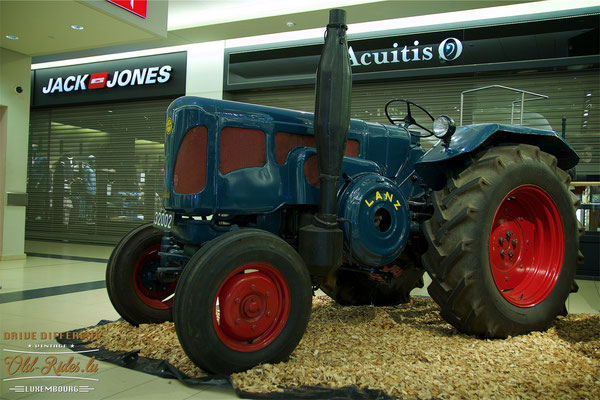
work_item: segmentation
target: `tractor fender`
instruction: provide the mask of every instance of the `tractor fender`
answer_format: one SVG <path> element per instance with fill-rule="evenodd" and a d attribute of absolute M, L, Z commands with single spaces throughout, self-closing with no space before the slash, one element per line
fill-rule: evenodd
<path fill-rule="evenodd" d="M 447 170 L 463 165 L 471 154 L 491 145 L 500 145 L 510 143 L 520 143 L 538 146 L 543 151 L 553 155 L 557 158 L 559 167 L 564 170 L 574 167 L 579 162 L 579 156 L 565 140 L 553 131 L 518 126 L 498 124 L 477 124 L 457 127 L 448 146 L 440 140 L 415 163 L 415 170 L 425 183 L 434 190 L 439 190 L 445 186 L 446 182 Z"/>

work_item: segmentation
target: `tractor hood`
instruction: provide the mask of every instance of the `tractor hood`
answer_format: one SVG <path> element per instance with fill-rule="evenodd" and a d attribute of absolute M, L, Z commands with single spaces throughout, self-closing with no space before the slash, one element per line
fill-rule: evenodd
<path fill-rule="evenodd" d="M 435 145 L 415 164 L 415 168 L 420 177 L 435 190 L 439 190 L 445 185 L 447 164 L 451 160 L 457 161 L 471 153 L 492 142 L 496 144 L 505 143 L 523 143 L 537 146 L 543 151 L 553 155 L 558 159 L 558 166 L 564 170 L 574 167 L 579 161 L 579 157 L 567 142 L 553 131 L 518 126 L 498 124 L 476 124 L 457 127 L 449 145 L 445 146 L 441 140 Z"/>

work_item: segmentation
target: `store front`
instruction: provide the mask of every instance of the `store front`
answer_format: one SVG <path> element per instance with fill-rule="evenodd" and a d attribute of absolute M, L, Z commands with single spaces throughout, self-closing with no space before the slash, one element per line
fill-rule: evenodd
<path fill-rule="evenodd" d="M 129 229 L 151 219 L 161 199 L 165 112 L 168 105 L 174 98 L 185 94 L 187 52 L 181 52 L 128 59 L 36 70 L 32 74 L 32 106 L 30 120 L 28 175 L 29 203 L 26 216 L 26 239 L 31 240 L 61 240 L 77 242 L 115 244 Z"/>
<path fill-rule="evenodd" d="M 526 94 L 522 125 L 553 129 L 561 134 L 564 130 L 567 140 L 582 157 L 576 172 L 583 180 L 600 173 L 600 114 L 597 110 L 600 87 L 599 18 L 598 14 L 528 22 L 373 37 L 350 37 L 349 52 L 353 73 L 352 117 L 374 122 L 389 123 L 383 110 L 387 101 L 397 97 L 411 100 L 424 107 L 434 116 L 445 114 L 461 122 L 461 92 L 493 85 L 505 86 L 548 96 L 544 98 Z M 309 111 L 314 111 L 314 75 L 320 51 L 320 44 L 296 45 L 265 49 L 250 48 L 228 49 L 226 56 L 225 97 L 234 100 Z M 463 124 L 490 122 L 520 123 L 522 93 L 499 88 L 465 93 L 462 110 Z M 431 144 L 424 140 L 425 148 Z"/>

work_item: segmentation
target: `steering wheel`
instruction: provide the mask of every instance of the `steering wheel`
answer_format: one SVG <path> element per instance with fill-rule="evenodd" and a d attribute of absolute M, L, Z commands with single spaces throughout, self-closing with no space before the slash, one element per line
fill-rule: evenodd
<path fill-rule="evenodd" d="M 417 122 L 413 117 L 411 111 L 411 105 L 412 105 L 423 111 L 431 120 L 433 122 L 435 119 L 426 109 L 419 105 L 411 101 L 405 99 L 395 98 L 387 102 L 385 106 L 385 112 L 386 116 L 390 122 L 394 125 L 400 125 L 400 121 L 404 123 L 402 126 L 409 131 L 412 136 L 419 137 L 428 137 L 434 135 L 433 131 L 430 129 L 425 127 Z M 394 118 L 390 116 L 389 111 L 389 106 L 396 102 L 401 102 L 406 103 L 407 107 L 407 115 L 403 118 Z M 413 125 L 415 125 L 429 133 L 428 135 L 418 135 L 411 132 L 407 129 Z"/>

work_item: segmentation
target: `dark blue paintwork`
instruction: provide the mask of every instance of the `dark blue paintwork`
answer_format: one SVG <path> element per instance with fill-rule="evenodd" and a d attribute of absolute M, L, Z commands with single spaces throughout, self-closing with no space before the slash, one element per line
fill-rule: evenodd
<path fill-rule="evenodd" d="M 165 208 L 177 214 L 172 233 L 178 241 L 199 245 L 233 229 L 239 229 L 235 217 L 252 216 L 252 221 L 244 226 L 260 228 L 278 235 L 283 225 L 283 210 L 290 207 L 319 205 L 319 189 L 307 182 L 304 171 L 306 160 L 317 152 L 313 147 L 298 146 L 289 152 L 284 165 L 277 164 L 275 157 L 275 136 L 279 132 L 301 135 L 313 135 L 313 114 L 270 107 L 194 97 L 183 97 L 176 100 L 169 106 L 167 114 L 174 128 L 165 137 Z M 492 139 L 502 143 L 527 143 L 536 145 L 557 157 L 561 168 L 569 169 L 579 161 L 577 155 L 563 139 L 554 132 L 528 128 L 495 124 L 486 124 L 458 127 L 448 146 L 443 145 L 441 141 L 425 154 L 418 141 L 405 128 L 352 119 L 348 138 L 359 142 L 359 153 L 357 157 L 344 157 L 338 188 L 338 215 L 352 222 L 352 232 L 347 222 L 343 226 L 347 247 L 352 241 L 352 250 L 355 261 L 371 267 L 385 265 L 398 257 L 406 245 L 410 234 L 411 216 L 408 201 L 424 202 L 426 193 L 423 182 L 436 191 L 443 187 L 449 163 L 479 149 Z M 266 164 L 261 167 L 246 167 L 222 175 L 219 170 L 219 134 L 224 127 L 234 127 L 262 130 L 265 134 Z M 207 127 L 206 185 L 199 193 L 183 194 L 174 192 L 173 174 L 180 146 L 187 132 L 198 125 Z M 214 215 L 213 220 L 197 220 L 190 217 Z M 383 225 L 377 225 L 378 218 Z"/>
<path fill-rule="evenodd" d="M 347 224 L 343 225 L 346 244 L 352 243 L 353 259 L 362 265 L 377 266 L 382 266 L 392 262 L 399 257 L 407 243 L 410 231 L 411 214 L 405 198 L 395 181 L 374 173 L 366 173 L 354 178 L 338 199 L 338 212 L 340 216 L 352 222 L 352 228 Z"/>
<path fill-rule="evenodd" d="M 446 163 L 453 159 L 475 151 L 490 139 L 496 139 L 501 143 L 522 143 L 536 145 L 542 150 L 557 157 L 559 167 L 565 170 L 573 167 L 578 163 L 579 158 L 573 149 L 556 132 L 519 126 L 496 124 L 474 124 L 476 125 L 462 126 L 458 127 L 450 142 L 449 146 L 445 146 L 441 141 L 429 150 L 414 166 L 420 177 L 435 190 L 441 189 L 445 184 L 445 174 L 447 167 Z"/>
<path fill-rule="evenodd" d="M 318 189 L 308 183 L 304 177 L 304 160 L 314 153 L 314 149 L 304 147 L 292 151 L 283 165 L 276 164 L 275 155 L 275 133 L 282 132 L 303 135 L 313 135 L 313 114 L 309 113 L 234 102 L 193 97 L 183 97 L 173 101 L 166 114 L 173 122 L 173 130 L 166 138 L 165 208 L 186 215 L 199 216 L 219 213 L 245 215 L 270 213 L 285 205 L 304 204 L 318 204 Z M 406 160 L 415 160 L 424 153 L 419 146 L 410 146 L 411 139 L 406 129 L 353 119 L 350 126 L 349 139 L 358 141 L 360 146 L 358 157 L 345 157 L 341 174 L 351 176 L 364 172 L 376 172 L 395 179 L 400 169 L 412 170 L 412 164 Z M 224 175 L 218 171 L 219 160 L 218 133 L 225 127 L 238 127 L 262 130 L 266 135 L 266 162 L 264 166 L 239 169 Z M 181 194 L 174 191 L 173 174 L 179 147 L 186 133 L 195 126 L 206 126 L 208 131 L 207 175 L 206 185 L 201 192 L 193 194 Z M 407 192 L 411 192 L 413 187 L 406 187 Z"/>

